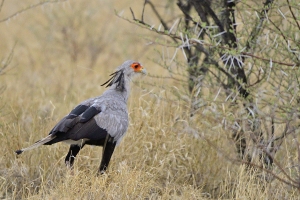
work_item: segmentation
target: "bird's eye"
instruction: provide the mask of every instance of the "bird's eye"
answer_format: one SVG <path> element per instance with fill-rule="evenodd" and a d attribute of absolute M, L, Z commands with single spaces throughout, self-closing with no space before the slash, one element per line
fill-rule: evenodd
<path fill-rule="evenodd" d="M 135 72 L 139 72 L 144 68 L 138 63 L 133 63 L 131 66 L 131 68 L 133 68 Z"/>

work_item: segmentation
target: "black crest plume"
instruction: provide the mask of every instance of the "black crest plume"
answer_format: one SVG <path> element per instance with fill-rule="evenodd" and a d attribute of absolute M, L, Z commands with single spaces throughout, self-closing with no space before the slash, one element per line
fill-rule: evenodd
<path fill-rule="evenodd" d="M 106 86 L 106 88 L 113 85 L 113 84 L 117 84 L 116 87 L 116 89 L 120 90 L 124 90 L 125 88 L 125 83 L 123 70 L 119 70 L 115 72 L 111 74 L 110 73 L 111 78 L 103 84 L 101 86 L 107 85 Z"/>

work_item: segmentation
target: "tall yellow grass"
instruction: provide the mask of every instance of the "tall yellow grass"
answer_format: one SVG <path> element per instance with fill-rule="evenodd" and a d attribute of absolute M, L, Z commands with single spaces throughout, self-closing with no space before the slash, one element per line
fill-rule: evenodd
<path fill-rule="evenodd" d="M 232 163 L 204 139 L 208 139 L 229 155 L 235 156 L 233 145 L 228 138 L 228 134 L 210 114 L 210 106 L 191 120 L 186 111 L 190 106 L 183 102 L 163 101 L 168 98 L 162 90 L 154 95 L 147 90 L 140 89 L 147 86 L 137 82 L 132 87 L 132 94 L 129 101 L 130 126 L 126 136 L 113 155 L 108 173 L 99 177 L 95 176 L 101 157 L 102 148 L 86 146 L 76 158 L 74 171 L 69 171 L 64 164 L 64 158 L 69 147 L 64 144 L 45 146 L 25 153 L 18 157 L 14 154 L 14 150 L 27 146 L 48 134 L 49 130 L 80 101 L 101 94 L 105 89 L 99 85 L 107 80 L 109 74 L 126 59 L 136 59 L 142 62 L 151 75 L 167 73 L 147 59 L 155 59 L 154 47 L 145 44 L 148 43 L 139 35 L 148 33 L 114 16 L 114 9 L 125 10 L 124 16 L 130 16 L 129 7 L 141 10 L 142 2 L 130 1 L 81 1 L 77 0 L 56 4 L 48 4 L 29 10 L 1 24 L 0 55 L 4 60 L 15 43 L 14 56 L 9 68 L 4 75 L 0 76 L 0 84 L 6 88 L 0 97 L 0 142 L 1 146 L 0 167 L 0 199 L 7 199 L 296 199 L 298 194 L 292 189 L 280 182 L 265 183 L 256 178 L 260 172 L 249 173 L 244 167 Z M 37 1 L 10 1 L 5 2 L 0 14 L 3 18 Z M 101 46 L 101 54 L 91 65 L 91 55 L 95 46 Z M 166 84 L 165 80 L 142 77 L 157 84 Z"/>

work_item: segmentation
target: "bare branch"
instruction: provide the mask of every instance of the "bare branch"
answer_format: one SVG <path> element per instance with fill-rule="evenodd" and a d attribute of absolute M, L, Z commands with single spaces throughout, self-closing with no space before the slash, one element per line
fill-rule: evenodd
<path fill-rule="evenodd" d="M 139 21 L 137 22 L 142 23 L 145 25 L 143 22 L 143 21 L 138 20 L 136 19 L 133 11 L 131 7 L 130 6 L 130 10 L 134 21 Z"/>
<path fill-rule="evenodd" d="M 286 180 L 282 178 L 275 174 L 274 173 L 272 170 L 267 169 L 262 165 L 258 165 L 250 161 L 246 161 L 244 160 L 231 158 L 231 156 L 226 154 L 226 153 L 218 148 L 214 143 L 204 136 L 202 135 L 201 137 L 212 147 L 221 155 L 227 159 L 228 160 L 234 163 L 244 164 L 251 167 L 259 169 L 269 174 L 278 180 L 288 185 L 299 189 L 299 186 L 297 181 L 293 180 L 290 176 L 286 174 L 284 170 L 282 168 L 281 170 L 287 178 L 289 180 Z"/>
<path fill-rule="evenodd" d="M 277 29 L 277 32 L 278 30 L 280 34 L 283 38 L 287 45 L 289 45 L 288 39 L 287 38 L 281 29 L 270 19 L 269 20 L 273 26 Z M 300 61 L 298 57 L 295 53 L 295 52 L 292 51 L 292 53 L 299 63 L 298 64 L 299 66 L 300 62 Z"/>
<path fill-rule="evenodd" d="M 143 25 L 142 28 L 146 28 L 151 31 L 154 32 L 159 33 L 157 34 L 168 36 L 173 39 L 181 40 L 181 37 L 175 34 L 157 30 L 156 28 L 152 27 L 144 22 L 135 18 L 135 17 L 132 10 L 131 10 L 133 18 L 133 20 L 139 24 Z M 261 60 L 266 62 L 270 62 L 270 58 L 266 58 L 259 56 L 253 54 L 248 52 L 240 52 L 241 55 L 244 55 Z M 297 66 L 298 68 L 300 65 L 300 63 L 287 63 L 275 60 L 276 59 L 272 59 L 272 62 L 277 64 L 286 66 L 295 67 Z M 190 40 L 188 41 L 190 45 L 199 45 L 199 42 L 198 42 L 194 40 Z M 204 43 L 202 45 L 211 47 L 215 47 L 215 45 L 202 42 Z M 225 46 L 220 45 L 217 47 L 225 50 L 227 49 L 228 50 L 229 48 Z M 119 17 L 121 18 L 129 22 L 129 23 L 133 23 L 133 22 L 120 16 Z"/>
<path fill-rule="evenodd" d="M 257 43 L 254 43 L 259 35 L 263 29 L 264 21 L 266 20 L 266 16 L 271 8 L 272 5 L 274 0 L 266 0 L 264 4 L 264 6 L 262 10 L 259 14 L 259 19 L 255 25 L 254 26 L 247 41 L 246 45 L 246 49 L 247 51 Z"/>
<path fill-rule="evenodd" d="M 160 21 L 163 26 L 165 30 L 169 30 L 168 26 L 167 25 L 162 18 L 158 12 L 153 4 L 150 0 L 146 0 L 145 3 L 149 4 L 155 14 Z"/>
<path fill-rule="evenodd" d="M 186 6 L 183 5 L 181 1 L 178 1 L 177 4 L 180 9 L 185 16 L 186 30 L 187 28 L 187 24 L 190 20 L 193 24 L 194 25 L 203 30 L 203 31 L 202 35 L 206 33 L 209 38 L 211 36 L 209 35 L 208 35 L 206 31 L 200 24 L 193 20 L 193 18 L 189 15 L 188 10 L 190 10 L 190 4 L 189 4 Z M 198 36 L 201 37 L 201 35 Z"/>
<path fill-rule="evenodd" d="M 0 6 L 0 13 L 4 4 L 5 0 L 2 0 Z"/>
<path fill-rule="evenodd" d="M 246 52 L 242 52 L 242 55 L 246 55 L 251 57 L 254 58 L 258 59 L 263 61 L 270 62 L 270 58 L 267 58 L 269 59 L 259 56 L 255 55 L 251 53 Z M 298 66 L 299 68 L 300 64 L 300 63 L 287 63 L 279 61 L 273 60 L 272 58 L 272 62 L 280 65 L 288 66 L 293 67 Z"/>
<path fill-rule="evenodd" d="M 10 19 L 11 18 L 23 13 L 24 12 L 26 11 L 42 5 L 50 3 L 57 3 L 67 1 L 67 0 L 51 0 L 40 2 L 39 3 L 31 5 L 23 9 L 18 11 L 11 15 L 5 18 L 1 19 L 0 18 L 0 23 L 1 23 Z M 1 9 L 4 2 L 4 0 L 3 0 L 0 8 Z"/>
<path fill-rule="evenodd" d="M 14 50 L 16 46 L 16 43 L 15 43 L 9 54 L 5 60 L 5 62 L 4 60 L 1 64 L 3 65 L 0 67 L 0 75 L 2 75 L 6 72 L 3 70 L 7 69 L 12 60 L 14 54 Z"/>
<path fill-rule="evenodd" d="M 141 21 L 144 21 L 144 14 L 145 8 L 147 1 L 148 0 L 145 0 L 144 3 L 141 17 Z M 133 11 L 131 9 L 130 7 L 131 13 L 133 13 Z"/>
<path fill-rule="evenodd" d="M 300 32 L 300 25 L 297 19 L 297 18 L 294 13 L 290 4 L 290 1 L 288 0 L 286 0 L 288 4 L 289 9 L 292 15 L 295 22 L 296 23 L 299 30 Z"/>

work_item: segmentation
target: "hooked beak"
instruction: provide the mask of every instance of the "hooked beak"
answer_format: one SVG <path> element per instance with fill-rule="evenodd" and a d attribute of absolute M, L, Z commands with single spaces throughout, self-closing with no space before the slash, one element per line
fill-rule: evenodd
<path fill-rule="evenodd" d="M 141 73 L 145 75 L 147 75 L 147 72 L 145 68 L 143 68 L 140 70 L 140 74 Z"/>

